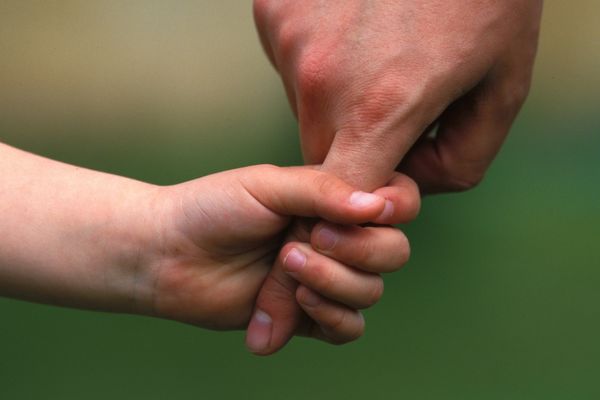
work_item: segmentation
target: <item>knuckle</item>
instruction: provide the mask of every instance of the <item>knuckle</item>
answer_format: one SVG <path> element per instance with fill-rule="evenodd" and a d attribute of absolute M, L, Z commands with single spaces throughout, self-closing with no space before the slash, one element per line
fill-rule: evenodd
<path fill-rule="evenodd" d="M 282 61 L 294 59 L 294 55 L 296 52 L 300 43 L 299 39 L 300 33 L 297 26 L 291 22 L 282 23 L 277 32 L 276 39 L 278 54 L 278 56 Z"/>
<path fill-rule="evenodd" d="M 307 103 L 323 96 L 331 85 L 336 76 L 336 67 L 332 66 L 326 50 L 313 46 L 303 51 L 299 58 L 296 70 L 296 77 L 298 92 L 302 102 Z"/>

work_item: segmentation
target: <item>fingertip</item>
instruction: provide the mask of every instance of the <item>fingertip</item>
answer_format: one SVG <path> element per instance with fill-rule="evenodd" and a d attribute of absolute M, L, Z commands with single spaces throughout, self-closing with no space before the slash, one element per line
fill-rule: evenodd
<path fill-rule="evenodd" d="M 323 252 L 329 252 L 335 248 L 340 238 L 340 233 L 337 227 L 332 224 L 325 222 L 320 222 L 312 231 L 310 241 L 311 245 L 316 249 Z"/>
<path fill-rule="evenodd" d="M 386 199 L 384 208 L 381 213 L 373 222 L 380 224 L 391 225 L 405 223 L 415 220 L 420 211 L 421 205 L 421 199 L 418 190 L 408 187 L 402 187 L 389 186 L 379 189 L 374 193 Z"/>
<path fill-rule="evenodd" d="M 301 271 L 306 265 L 307 261 L 307 257 L 305 253 L 301 251 L 298 247 L 292 247 L 292 249 L 285 254 L 283 261 L 283 265 L 286 272 L 291 273 L 297 273 Z"/>
<path fill-rule="evenodd" d="M 246 346 L 251 353 L 263 356 L 269 354 L 269 347 L 271 339 L 273 322 L 272 318 L 265 312 L 257 308 L 248 326 L 246 337 Z"/>
<path fill-rule="evenodd" d="M 297 283 L 291 276 L 284 271 L 282 262 L 287 253 L 295 248 L 295 243 L 289 243 L 284 248 L 264 282 L 256 300 L 256 310 L 248 326 L 246 345 L 254 354 L 264 356 L 272 354 L 283 348 L 292 337 L 302 317 L 302 311 L 295 299 Z"/>
<path fill-rule="evenodd" d="M 394 224 L 395 207 L 392 201 L 386 199 L 384 209 L 382 212 L 373 222 L 377 224 L 391 225 Z"/>

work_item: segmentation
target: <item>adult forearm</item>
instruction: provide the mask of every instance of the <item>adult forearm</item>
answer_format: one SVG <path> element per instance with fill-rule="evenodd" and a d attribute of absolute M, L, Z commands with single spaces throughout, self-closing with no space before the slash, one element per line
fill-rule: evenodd
<path fill-rule="evenodd" d="M 144 275 L 136 273 L 136 267 L 141 264 L 143 235 L 147 221 L 142 204 L 147 204 L 154 190 L 153 186 L 124 178 L 67 165 L 37 156 L 0 144 L 0 295 L 40 302 L 78 307 L 116 311 L 137 311 L 139 299 L 148 297 L 148 282 L 144 282 Z"/>

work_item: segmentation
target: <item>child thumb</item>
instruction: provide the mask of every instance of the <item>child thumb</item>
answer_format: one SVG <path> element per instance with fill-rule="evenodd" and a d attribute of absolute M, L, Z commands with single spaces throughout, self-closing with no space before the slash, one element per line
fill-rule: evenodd
<path fill-rule="evenodd" d="M 248 326 L 246 338 L 246 345 L 251 352 L 258 355 L 270 355 L 281 349 L 293 337 L 305 315 L 297 302 L 295 294 L 298 283 L 284 271 L 282 258 L 278 257 L 271 271 L 265 280 L 257 298 L 253 315 Z M 305 219 L 296 221 L 286 239 L 286 243 L 292 241 L 309 242 L 313 222 Z"/>

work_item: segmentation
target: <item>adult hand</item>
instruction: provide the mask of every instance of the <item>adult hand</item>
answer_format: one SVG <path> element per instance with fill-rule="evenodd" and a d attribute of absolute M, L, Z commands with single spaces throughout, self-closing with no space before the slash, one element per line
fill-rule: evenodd
<path fill-rule="evenodd" d="M 324 163 L 324 169 L 367 191 L 382 186 L 398 166 L 416 180 L 424 194 L 470 189 L 479 182 L 500 148 L 528 92 L 536 49 L 543 0 L 397 0 L 393 1 L 345 0 L 254 0 L 255 18 L 262 42 L 270 59 L 282 77 L 292 107 L 299 120 L 304 157 L 307 163 Z"/>
<path fill-rule="evenodd" d="M 335 174 L 354 186 L 368 191 L 383 186 L 397 167 L 418 181 L 422 194 L 469 189 L 479 182 L 498 151 L 528 92 L 536 49 L 543 0 L 395 0 L 370 1 L 366 0 L 254 0 L 254 9 L 257 26 L 266 53 L 281 76 L 292 108 L 299 120 L 303 153 L 307 163 L 323 163 L 324 170 Z M 277 351 L 290 337 L 301 319 L 301 310 L 293 299 L 297 285 L 277 263 L 264 284 L 257 300 L 257 308 L 268 311 L 274 321 L 269 352 Z M 306 232 L 291 239 L 303 241 L 309 236 Z M 303 232 L 301 223 L 292 232 Z"/>

